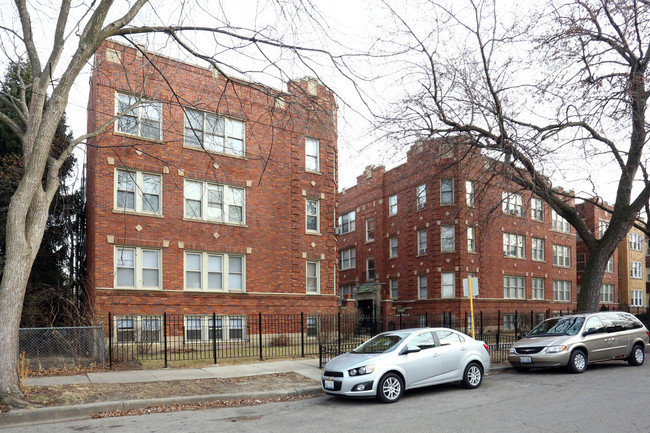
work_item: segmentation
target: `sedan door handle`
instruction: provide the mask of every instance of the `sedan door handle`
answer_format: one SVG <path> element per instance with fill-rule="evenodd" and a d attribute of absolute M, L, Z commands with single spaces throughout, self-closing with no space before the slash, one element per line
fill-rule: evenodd
<path fill-rule="evenodd" d="M 463 351 L 467 350 L 467 347 L 466 346 L 462 346 L 461 349 Z"/>
<path fill-rule="evenodd" d="M 435 358 L 440 357 L 440 353 L 434 353 L 433 356 Z"/>

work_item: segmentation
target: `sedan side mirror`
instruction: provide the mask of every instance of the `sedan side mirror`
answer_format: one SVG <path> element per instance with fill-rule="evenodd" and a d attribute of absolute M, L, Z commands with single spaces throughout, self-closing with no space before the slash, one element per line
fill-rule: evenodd
<path fill-rule="evenodd" d="M 416 346 L 406 346 L 408 347 L 404 347 L 400 353 L 400 355 L 405 355 L 411 353 L 416 353 L 421 351 L 420 347 Z"/>

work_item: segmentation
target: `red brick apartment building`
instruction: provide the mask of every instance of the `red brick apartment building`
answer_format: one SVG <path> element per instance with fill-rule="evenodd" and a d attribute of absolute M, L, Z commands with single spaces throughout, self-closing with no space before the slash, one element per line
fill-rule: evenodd
<path fill-rule="evenodd" d="M 256 313 L 335 313 L 339 302 L 335 289 L 336 265 L 336 243 L 334 219 L 337 190 L 336 166 L 337 154 L 336 107 L 333 94 L 313 79 L 290 81 L 286 92 L 230 78 L 204 68 L 107 41 L 95 55 L 88 109 L 88 131 L 95 131 L 119 112 L 129 111 L 89 142 L 87 161 L 87 222 L 88 284 L 94 316 L 159 315 L 163 312 L 190 315 L 240 315 Z"/>
<path fill-rule="evenodd" d="M 369 167 L 357 179 L 357 184 L 339 195 L 339 285 L 341 295 L 356 300 L 357 308 L 367 314 L 393 314 L 399 312 L 413 316 L 446 312 L 461 315 L 470 310 L 469 297 L 464 293 L 462 280 L 472 275 L 479 279 L 479 290 L 474 299 L 474 308 L 486 312 L 564 311 L 576 308 L 576 236 L 570 225 L 541 200 L 500 177 L 498 163 L 466 148 L 460 141 L 419 142 L 411 148 L 404 164 L 388 171 L 382 167 Z M 503 318 L 506 325 L 513 314 Z"/>

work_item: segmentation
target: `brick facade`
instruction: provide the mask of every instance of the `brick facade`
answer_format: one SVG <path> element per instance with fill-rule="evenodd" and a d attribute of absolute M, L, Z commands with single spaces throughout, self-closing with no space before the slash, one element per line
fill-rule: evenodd
<path fill-rule="evenodd" d="M 138 50 L 108 41 L 96 52 L 88 108 L 88 131 L 93 131 L 110 121 L 117 110 L 117 93 L 156 102 L 162 109 L 160 135 L 155 139 L 141 137 L 156 133 L 155 115 L 142 106 L 135 108 L 140 124 L 129 124 L 126 116 L 89 141 L 87 159 L 87 245 L 88 287 L 95 316 L 134 314 L 141 315 L 168 313 L 193 314 L 302 313 L 334 313 L 338 305 L 335 290 L 336 262 L 336 242 L 333 219 L 337 193 L 336 161 L 337 157 L 336 108 L 333 94 L 313 79 L 290 81 L 286 92 L 225 77 L 215 71 Z M 233 148 L 211 151 L 187 144 L 198 135 L 190 130 L 192 138 L 184 139 L 189 114 L 184 108 L 196 109 L 206 119 L 202 131 L 207 138 L 208 122 L 216 112 L 220 117 L 221 133 L 235 138 L 220 142 Z M 192 185 L 201 185 L 200 207 L 213 213 L 218 205 L 224 208 L 219 220 L 189 217 L 184 193 Z M 318 140 L 316 169 L 306 170 L 306 137 Z M 307 230 L 306 201 L 318 206 L 313 230 Z M 243 154 L 237 155 L 237 125 L 245 124 Z M 314 293 L 307 291 L 307 262 L 321 272 L 309 281 Z M 136 190 L 117 193 L 120 172 L 128 182 L 118 188 Z M 159 202 L 158 212 L 144 212 L 142 207 L 152 208 L 151 200 Z M 190 279 L 201 280 L 201 288 L 188 289 Z M 200 272 L 187 275 L 196 258 Z M 219 285 L 242 290 L 206 290 Z M 144 286 L 158 279 L 157 287 Z M 144 197 L 153 188 L 155 194 Z M 241 206 L 241 191 L 245 198 Z"/>

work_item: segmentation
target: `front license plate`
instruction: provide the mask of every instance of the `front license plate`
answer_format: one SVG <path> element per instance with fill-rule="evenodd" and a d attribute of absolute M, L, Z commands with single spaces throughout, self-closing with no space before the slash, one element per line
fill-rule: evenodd
<path fill-rule="evenodd" d="M 529 356 L 521 356 L 520 358 L 520 362 L 523 363 L 532 363 L 532 358 Z"/>
<path fill-rule="evenodd" d="M 327 389 L 334 389 L 334 381 L 332 380 L 324 380 L 324 388 Z"/>

